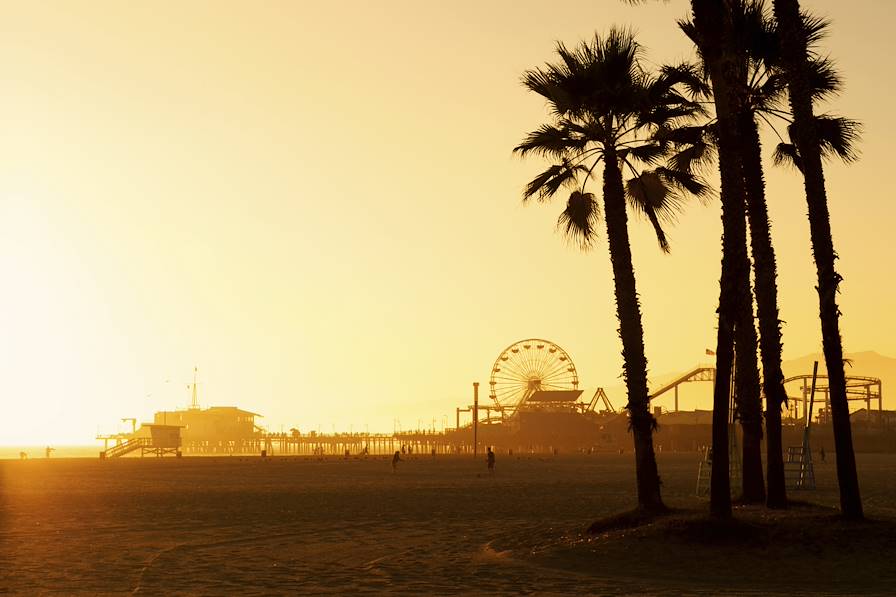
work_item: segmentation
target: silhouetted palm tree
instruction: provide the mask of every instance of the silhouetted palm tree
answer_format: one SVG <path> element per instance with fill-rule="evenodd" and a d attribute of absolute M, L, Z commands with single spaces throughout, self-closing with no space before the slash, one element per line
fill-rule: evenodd
<path fill-rule="evenodd" d="M 698 105 L 685 99 L 675 88 L 676 80 L 663 75 L 652 76 L 640 67 L 641 48 L 628 30 L 614 28 L 604 37 L 599 36 L 572 49 L 558 43 L 559 62 L 525 72 L 522 83 L 530 90 L 544 97 L 553 113 L 552 121 L 529 134 L 514 151 L 523 156 L 534 153 L 550 159 L 554 164 L 527 184 L 523 200 L 535 197 L 542 201 L 552 198 L 563 187 L 571 192 L 557 225 L 587 248 L 594 244 L 601 210 L 594 194 L 586 190 L 601 162 L 603 211 L 614 278 L 619 332 L 623 347 L 623 371 L 628 393 L 627 408 L 634 440 L 639 508 L 653 512 L 664 510 L 652 438 L 657 422 L 650 412 L 642 322 L 630 250 L 626 204 L 651 222 L 663 251 L 669 248 L 662 225 L 680 206 L 686 192 L 702 195 L 708 190 L 697 177 L 659 164 L 671 150 L 670 144 L 657 138 L 656 133 L 670 128 L 702 111 Z M 623 180 L 624 169 L 632 178 Z"/>
<path fill-rule="evenodd" d="M 770 270 L 774 263 L 764 266 L 760 261 L 764 255 L 755 251 L 756 240 L 764 227 L 761 220 L 754 223 L 751 218 L 751 235 L 753 239 L 756 268 L 757 303 L 760 310 L 760 329 L 764 340 L 767 336 L 771 351 L 768 365 L 763 352 L 767 406 L 768 507 L 786 507 L 781 436 L 781 407 L 787 401 L 782 383 L 775 381 L 784 377 L 780 369 L 780 329 L 775 305 L 773 322 L 769 292 L 759 290 L 763 287 L 769 288 L 775 283 Z M 764 17 L 764 25 L 756 28 L 749 51 L 754 60 L 764 66 L 765 80 L 753 95 L 753 113 L 774 129 L 774 119 L 782 119 L 792 124 L 791 114 L 783 107 L 786 103 L 785 74 L 782 67 L 781 37 L 776 22 Z M 823 156 L 836 154 L 847 163 L 856 158 L 854 148 L 861 127 L 858 122 L 845 118 L 825 114 L 814 117 Z M 822 100 L 840 90 L 841 80 L 830 60 L 813 53 L 807 64 L 812 100 Z M 759 152 L 755 150 L 749 158 L 744 158 L 750 211 L 768 222 L 762 206 L 753 207 L 754 200 L 751 196 L 751 172 L 761 172 Z M 826 21 L 804 14 L 802 19 L 809 50 L 823 36 L 828 25 Z M 789 162 L 800 168 L 800 160 L 796 146 L 781 140 L 775 150 L 775 163 Z M 757 121 L 754 117 L 752 130 L 745 124 L 743 131 L 744 138 L 758 141 Z M 775 362 L 779 365 L 777 370 L 769 369 Z M 748 146 L 754 146 L 754 141 L 749 141 Z"/>
<path fill-rule="evenodd" d="M 785 396 L 781 368 L 780 323 L 778 319 L 775 257 L 771 239 L 765 197 L 760 145 L 756 117 L 758 112 L 774 104 L 781 94 L 780 77 L 775 76 L 765 59 L 773 39 L 774 29 L 760 0 L 731 5 L 731 20 L 733 40 L 738 49 L 738 59 L 744 62 L 739 70 L 745 78 L 738 83 L 746 87 L 746 99 L 736 119 L 738 129 L 756 286 L 756 294 L 762 341 L 763 364 L 766 395 L 772 397 L 771 404 Z M 765 501 L 761 452 L 762 428 L 762 406 L 756 357 L 756 333 L 751 301 L 742 305 L 736 328 L 736 415 L 743 427 L 743 500 L 749 502 Z M 770 450 L 769 463 L 772 478 L 781 480 L 779 484 L 770 479 L 770 485 L 783 491 L 783 460 L 780 441 L 780 401 L 776 428 L 771 429 L 770 446 L 778 438 L 777 450 Z M 689 168 L 692 161 L 704 161 L 707 152 L 705 146 L 713 141 L 713 135 L 700 133 L 688 147 L 677 156 L 681 168 Z M 693 21 L 679 21 L 680 28 L 695 44 L 702 64 L 686 68 L 686 73 L 699 73 L 704 79 L 709 77 L 709 66 L 701 51 L 703 43 Z M 689 86 L 697 95 L 711 96 L 710 87 L 698 79 Z M 749 287 L 749 280 L 741 278 L 739 285 Z M 715 127 L 715 122 L 707 124 L 711 132 Z"/>
<path fill-rule="evenodd" d="M 781 435 L 781 407 L 786 400 L 781 369 L 781 334 L 778 316 L 775 260 L 766 205 L 758 128 L 759 119 L 775 129 L 773 121 L 781 119 L 789 122 L 789 113 L 781 109 L 785 99 L 785 86 L 780 67 L 780 43 L 776 26 L 761 0 L 745 2 L 739 12 L 733 12 L 733 23 L 737 42 L 747 63 L 748 101 L 739 119 L 742 147 L 742 156 L 756 284 L 756 296 L 761 334 L 765 392 L 768 405 L 767 421 L 768 505 L 773 508 L 786 506 Z M 859 124 L 847 119 L 824 116 L 815 118 L 821 123 L 823 148 L 849 161 L 853 157 L 852 146 Z M 703 130 L 693 131 L 685 149 L 674 158 L 680 168 L 687 169 L 705 163 L 712 153 L 714 122 L 709 122 Z M 810 62 L 813 97 L 822 98 L 837 91 L 840 84 L 839 77 L 829 60 L 816 57 Z M 702 68 L 692 65 L 679 66 L 680 76 L 692 76 L 688 85 L 695 97 L 709 97 L 709 91 L 703 80 L 707 75 L 704 62 Z M 751 471 L 750 461 L 759 462 L 758 447 L 750 450 L 747 441 L 760 438 L 757 433 L 748 433 L 745 425 L 744 484 L 745 496 L 749 498 L 750 477 L 759 477 L 761 471 Z M 775 150 L 775 162 L 790 161 L 798 163 L 795 147 L 782 140 Z M 807 17 L 806 26 L 814 40 L 822 34 L 827 23 Z M 692 22 L 679 22 L 682 29 L 699 48 L 698 34 Z M 751 355 L 749 339 L 744 345 Z M 741 400 L 740 405 L 755 403 Z M 743 353 L 739 345 L 738 358 Z M 760 498 L 757 490 L 753 499 Z"/>
<path fill-rule="evenodd" d="M 793 121 L 791 132 L 804 177 L 810 227 L 810 234 L 817 271 L 820 314 L 824 355 L 829 379 L 831 412 L 835 441 L 841 510 L 847 518 L 862 518 L 863 514 L 856 469 L 845 384 L 842 343 L 839 330 L 839 309 L 835 298 L 842 278 L 835 269 L 836 252 L 833 245 L 822 161 L 822 146 L 819 133 L 819 123 L 814 116 L 812 87 L 810 79 L 809 34 L 804 26 L 798 0 L 773 0 L 774 13 L 781 35 L 782 63 L 786 78 Z"/>
<path fill-rule="evenodd" d="M 748 285 L 744 287 L 743 281 L 748 274 L 750 266 L 746 248 L 745 191 L 738 124 L 738 118 L 747 100 L 743 83 L 745 63 L 735 39 L 733 19 L 728 2 L 739 3 L 734 0 L 691 0 L 694 26 L 701 41 L 701 49 L 710 78 L 716 114 L 723 228 L 722 253 L 716 356 L 716 376 L 713 395 L 712 465 L 710 491 L 710 511 L 713 516 L 728 519 L 731 515 L 728 434 L 728 401 L 733 355 L 735 325 L 746 307 L 752 300 Z"/>
<path fill-rule="evenodd" d="M 767 497 L 767 504 L 772 507 L 784 507 L 786 503 L 781 422 L 781 408 L 787 397 L 783 383 L 781 330 L 778 307 L 776 279 L 776 261 L 767 209 L 757 115 L 764 118 L 761 112 L 778 99 L 781 87 L 780 79 L 772 74 L 763 54 L 775 29 L 766 17 L 762 2 L 750 2 L 743 6 L 744 11 L 735 13 L 735 33 L 747 64 L 747 80 L 749 99 L 738 117 L 738 129 L 741 139 L 741 153 L 755 283 L 755 291 L 763 368 L 763 386 L 766 402 L 768 494 L 758 490 L 754 480 L 748 487 L 748 473 L 762 475 L 762 465 L 758 441 L 754 451 L 748 450 L 747 437 L 754 441 L 761 438 L 761 399 L 757 401 L 759 408 L 746 418 L 753 432 L 744 436 L 744 482 L 745 498 L 749 501 L 760 501 Z M 750 453 L 749 469 L 747 458 Z"/>
<path fill-rule="evenodd" d="M 722 240 L 722 258 L 716 354 L 716 376 L 713 394 L 712 466 L 710 490 L 710 512 L 714 517 L 727 518 L 731 516 L 728 421 L 729 413 L 728 400 L 734 356 L 734 341 L 736 324 L 752 301 L 748 280 L 750 264 L 746 248 L 745 200 L 746 196 L 740 145 L 739 117 L 749 99 L 744 83 L 746 60 L 737 42 L 733 15 L 739 13 L 744 0 L 691 0 L 691 9 L 695 31 L 700 40 L 705 66 L 710 80 L 717 121 L 715 128 L 720 170 L 723 235 Z M 626 0 L 630 3 L 639 3 L 645 0 Z"/>

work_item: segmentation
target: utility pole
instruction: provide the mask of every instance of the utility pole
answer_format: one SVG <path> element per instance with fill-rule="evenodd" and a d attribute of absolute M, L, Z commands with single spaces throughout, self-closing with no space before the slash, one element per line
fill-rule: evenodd
<path fill-rule="evenodd" d="M 194 366 L 193 383 L 191 387 L 192 391 L 191 402 L 190 410 L 199 410 L 200 408 L 198 401 L 197 388 L 197 383 L 198 367 Z"/>
<path fill-rule="evenodd" d="M 473 383 L 474 394 L 473 417 L 473 435 L 474 453 L 474 457 L 478 456 L 478 391 L 479 385 L 478 381 Z"/>

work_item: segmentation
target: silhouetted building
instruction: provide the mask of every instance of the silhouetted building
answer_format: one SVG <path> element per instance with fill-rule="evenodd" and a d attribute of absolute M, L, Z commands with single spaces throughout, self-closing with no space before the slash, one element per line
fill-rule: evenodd
<path fill-rule="evenodd" d="M 185 452 L 199 452 L 244 451 L 244 446 L 257 440 L 261 433 L 255 424 L 255 418 L 262 415 L 230 406 L 216 406 L 205 409 L 193 409 L 173 411 L 162 411 L 154 414 L 154 424 L 178 425 L 182 427 L 181 435 Z"/>
<path fill-rule="evenodd" d="M 863 408 L 850 413 L 851 421 L 853 425 L 864 423 L 879 427 L 890 428 L 896 428 L 896 411 L 890 410 L 879 410 Z"/>

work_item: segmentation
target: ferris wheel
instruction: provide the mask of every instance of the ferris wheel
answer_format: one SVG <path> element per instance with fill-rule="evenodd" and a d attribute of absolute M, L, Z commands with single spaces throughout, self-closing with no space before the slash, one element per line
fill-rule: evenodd
<path fill-rule="evenodd" d="M 578 390 L 578 378 L 575 366 L 566 351 L 552 342 L 540 339 L 529 339 L 514 343 L 501 352 L 493 365 L 490 377 L 490 397 L 503 411 L 506 416 L 510 416 L 537 391 L 560 390 Z"/>

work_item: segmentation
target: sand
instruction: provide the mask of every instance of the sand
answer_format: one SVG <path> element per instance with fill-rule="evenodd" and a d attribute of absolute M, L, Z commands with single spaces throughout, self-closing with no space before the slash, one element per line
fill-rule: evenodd
<path fill-rule="evenodd" d="M 809 549 L 818 536 L 797 537 L 781 566 L 782 582 L 724 570 L 735 552 L 711 548 L 693 551 L 694 568 L 677 574 L 673 568 L 687 546 L 675 540 L 676 527 L 652 526 L 659 532 L 630 531 L 594 538 L 582 534 L 591 521 L 633 506 L 633 461 L 629 454 L 517 459 L 499 455 L 496 475 L 488 476 L 484 462 L 452 457 L 411 457 L 393 474 L 386 458 L 362 460 L 243 457 L 115 460 L 79 459 L 0 461 L 0 594 L 246 594 L 387 592 L 411 594 L 505 594 L 510 593 L 577 594 L 849 594 L 893 590 L 893 580 L 879 574 L 861 586 L 830 582 L 830 575 L 811 575 L 812 565 L 825 566 L 824 552 Z M 896 519 L 896 455 L 859 455 L 860 475 L 867 512 L 871 517 Z M 698 455 L 694 454 L 660 454 L 666 502 L 680 509 L 703 509 L 706 503 L 693 497 Z M 818 491 L 800 494 L 821 505 L 837 505 L 835 470 L 831 462 L 817 467 Z M 851 553 L 859 567 L 864 555 L 888 562 L 896 561 L 886 541 L 871 554 Z"/>

